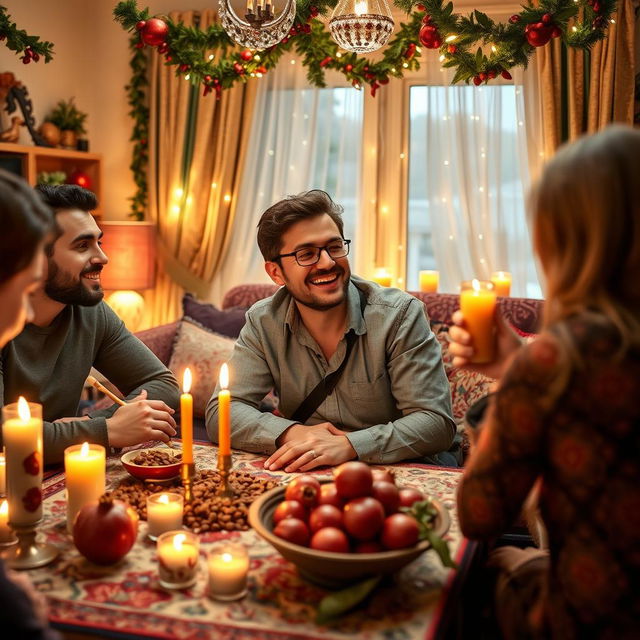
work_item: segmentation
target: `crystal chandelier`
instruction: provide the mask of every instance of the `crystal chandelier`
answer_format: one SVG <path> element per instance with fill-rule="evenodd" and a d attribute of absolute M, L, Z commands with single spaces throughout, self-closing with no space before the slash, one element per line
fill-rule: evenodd
<path fill-rule="evenodd" d="M 344 49 L 358 53 L 367 53 L 377 50 L 386 44 L 394 28 L 394 24 L 389 7 L 386 0 L 340 0 L 334 10 L 329 23 L 329 29 L 334 40 Z"/>
<path fill-rule="evenodd" d="M 296 12 L 296 0 L 286 0 L 286 4 L 282 12 L 276 17 L 272 0 L 251 0 L 247 0 L 244 20 L 238 16 L 231 5 L 231 0 L 220 0 L 219 7 L 219 15 L 222 26 L 230 37 L 238 44 L 249 49 L 262 50 L 278 44 L 288 33 L 294 21 Z"/>

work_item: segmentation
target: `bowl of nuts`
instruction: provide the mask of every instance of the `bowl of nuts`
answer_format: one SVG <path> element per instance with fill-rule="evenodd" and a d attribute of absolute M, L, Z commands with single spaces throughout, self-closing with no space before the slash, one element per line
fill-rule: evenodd
<path fill-rule="evenodd" d="M 130 474 L 136 478 L 144 480 L 164 480 L 173 478 L 179 475 L 182 462 L 180 450 L 152 448 L 129 451 L 121 456 L 121 461 L 124 467 Z"/>

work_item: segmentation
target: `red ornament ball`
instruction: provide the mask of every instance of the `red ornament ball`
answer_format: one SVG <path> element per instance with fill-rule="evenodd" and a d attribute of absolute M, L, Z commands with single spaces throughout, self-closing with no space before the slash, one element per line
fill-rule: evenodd
<path fill-rule="evenodd" d="M 419 34 L 419 38 L 422 45 L 429 49 L 439 49 L 442 45 L 442 38 L 438 31 L 437 27 L 427 24 L 426 24 L 421 27 Z"/>
<path fill-rule="evenodd" d="M 542 16 L 542 22 L 547 25 L 551 23 L 553 19 L 552 15 L 548 13 L 547 13 Z"/>
<path fill-rule="evenodd" d="M 145 26 L 146 25 L 146 21 L 142 20 L 138 22 L 137 22 L 135 27 L 137 31 L 141 31 Z"/>
<path fill-rule="evenodd" d="M 512 78 L 512 76 L 509 71 L 505 70 L 504 69 L 501 73 L 501 75 L 504 79 L 509 80 L 513 79 Z"/>
<path fill-rule="evenodd" d="M 353 69 L 353 65 L 349 64 L 346 64 L 344 68 L 346 72 L 351 72 Z"/>
<path fill-rule="evenodd" d="M 253 58 L 253 54 L 250 50 L 246 49 L 240 53 L 240 57 L 245 61 L 249 61 Z"/>
<path fill-rule="evenodd" d="M 534 47 L 539 47 L 544 46 L 551 40 L 554 27 L 553 25 L 547 25 L 542 22 L 529 24 L 525 30 L 525 36 L 529 44 Z"/>
<path fill-rule="evenodd" d="M 80 170 L 76 170 L 67 178 L 67 183 L 79 186 L 86 189 L 90 189 L 92 185 L 91 178 L 87 174 Z"/>
<path fill-rule="evenodd" d="M 521 17 L 517 14 L 513 14 L 509 19 L 509 21 L 511 24 L 515 24 L 519 22 L 520 22 Z"/>
<path fill-rule="evenodd" d="M 457 51 L 457 46 L 452 44 L 448 46 L 447 50 L 449 54 L 455 54 Z"/>
<path fill-rule="evenodd" d="M 169 31 L 168 25 L 162 20 L 158 18 L 150 18 L 141 30 L 141 38 L 148 46 L 158 46 L 164 43 L 168 35 Z"/>

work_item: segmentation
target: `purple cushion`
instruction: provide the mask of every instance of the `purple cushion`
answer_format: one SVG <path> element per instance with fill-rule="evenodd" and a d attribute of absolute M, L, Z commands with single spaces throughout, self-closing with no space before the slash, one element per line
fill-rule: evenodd
<path fill-rule="evenodd" d="M 191 294 L 185 294 L 183 298 L 183 312 L 185 316 L 194 320 L 202 326 L 222 335 L 236 339 L 245 323 L 246 308 L 235 308 L 224 310 L 217 309 L 214 305 L 205 303 L 198 302 Z"/>

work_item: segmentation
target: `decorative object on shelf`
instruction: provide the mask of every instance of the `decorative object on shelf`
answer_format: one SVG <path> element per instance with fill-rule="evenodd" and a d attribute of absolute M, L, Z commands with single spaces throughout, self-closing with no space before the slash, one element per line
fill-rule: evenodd
<path fill-rule="evenodd" d="M 89 175 L 83 171 L 79 170 L 74 170 L 68 178 L 66 182 L 70 184 L 79 186 L 85 189 L 92 189 L 92 181 Z"/>
<path fill-rule="evenodd" d="M 31 61 L 38 62 L 42 56 L 45 63 L 50 62 L 53 56 L 53 43 L 46 41 L 40 41 L 39 36 L 34 36 L 28 35 L 26 31 L 17 28 L 16 23 L 12 22 L 7 10 L 4 6 L 0 6 L 0 41 L 5 41 L 6 46 L 11 50 L 15 51 L 17 55 L 22 55 L 22 62 L 28 65 Z"/>
<path fill-rule="evenodd" d="M 253 0 L 248 0 L 244 20 L 237 15 L 232 6 L 231 0 L 220 0 L 219 7 L 219 14 L 221 23 L 226 32 L 235 42 L 241 46 L 260 51 L 276 45 L 289 33 L 296 16 L 296 0 L 287 0 L 280 14 L 276 16 L 274 3 L 269 0 L 256 0 L 255 5 Z"/>
<path fill-rule="evenodd" d="M 61 140 L 61 131 L 54 123 L 45 121 L 38 130 L 40 134 L 50 146 L 55 147 L 59 145 Z"/>
<path fill-rule="evenodd" d="M 0 133 L 0 141 L 5 142 L 14 143 L 18 142 L 20 134 L 20 127 L 24 126 L 25 122 L 19 116 L 15 116 L 11 118 L 11 123 L 10 127 Z"/>
<path fill-rule="evenodd" d="M 67 174 L 63 171 L 55 171 L 51 172 L 42 172 L 38 174 L 37 179 L 37 184 L 45 184 L 55 186 L 61 185 L 66 183 L 67 178 Z"/>
<path fill-rule="evenodd" d="M 58 127 L 61 132 L 61 137 L 60 142 L 63 147 L 76 149 L 78 135 L 82 135 L 86 133 L 85 124 L 87 114 L 78 110 L 74 102 L 74 98 L 70 98 L 68 101 L 61 100 L 57 104 L 52 112 L 45 118 L 45 122 L 52 123 Z"/>
<path fill-rule="evenodd" d="M 387 43 L 394 29 L 394 22 L 391 16 L 391 12 L 386 0 L 339 0 L 329 22 L 329 29 L 333 38 L 337 44 L 348 51 L 359 53 L 368 53 L 379 49 Z"/>
<path fill-rule="evenodd" d="M 27 89 L 15 77 L 13 73 L 7 72 L 0 74 L 0 102 L 6 100 L 5 111 L 9 114 L 14 112 L 19 106 L 22 114 L 22 119 L 28 130 L 35 145 L 40 146 L 51 146 L 42 135 L 39 134 L 36 129 L 35 119 L 33 115 L 33 106 L 29 98 Z"/>
<path fill-rule="evenodd" d="M 102 246 L 104 252 L 109 258 L 109 262 L 102 272 L 102 285 L 104 289 L 112 292 L 106 300 L 131 331 L 135 331 L 141 320 L 144 308 L 144 299 L 139 291 L 152 288 L 155 283 L 155 226 L 152 222 L 105 221 L 100 224 L 103 231 Z"/>

